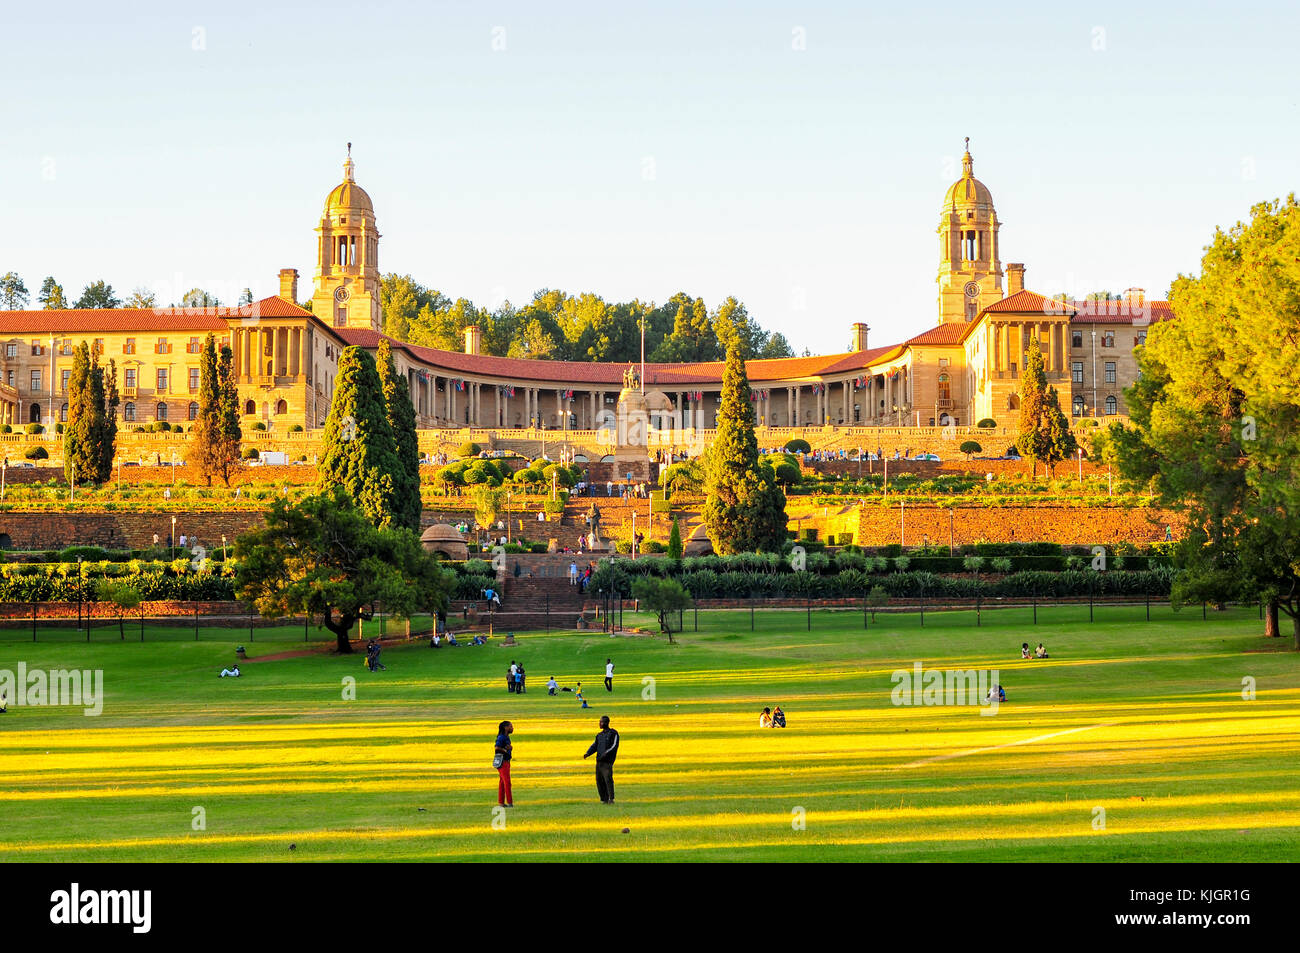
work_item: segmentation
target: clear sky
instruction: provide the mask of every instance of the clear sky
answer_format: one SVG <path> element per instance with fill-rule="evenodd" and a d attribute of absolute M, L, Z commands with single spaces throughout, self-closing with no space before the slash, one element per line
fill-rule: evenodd
<path fill-rule="evenodd" d="M 991 188 L 1001 221 L 1003 260 L 1027 263 L 1027 286 L 1048 294 L 1141 286 L 1161 297 L 1177 273 L 1194 271 L 1214 229 L 1242 219 L 1254 202 L 1287 194 L 1300 184 L 1299 3 L 991 3 L 707 2 L 372 2 L 71 3 L 6 1 L 0 75 L 6 95 L 0 134 L 0 271 L 19 271 L 32 294 L 52 273 L 74 298 L 89 280 L 104 277 L 122 294 L 149 285 L 165 304 L 198 285 L 232 301 L 243 286 L 272 295 L 279 267 L 297 267 L 308 284 L 314 265 L 314 228 L 351 140 L 359 183 L 373 196 L 381 234 L 381 267 L 490 307 L 507 298 L 519 304 L 543 287 L 660 302 L 680 289 L 715 304 L 734 293 L 760 322 L 815 352 L 845 349 L 851 322 L 868 321 L 873 345 L 895 341 L 934 324 L 938 207 L 969 135 L 977 176 Z"/>

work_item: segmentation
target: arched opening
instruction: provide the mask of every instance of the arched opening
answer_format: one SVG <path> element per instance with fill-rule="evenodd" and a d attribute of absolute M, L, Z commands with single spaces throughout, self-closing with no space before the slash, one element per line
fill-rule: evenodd
<path fill-rule="evenodd" d="M 67 403 L 63 403 L 60 410 L 60 422 L 67 422 L 69 406 Z"/>
<path fill-rule="evenodd" d="M 1009 394 L 1007 400 L 1007 410 L 1017 410 L 1020 408 L 1020 404 L 1017 394 Z"/>
<path fill-rule="evenodd" d="M 256 415 L 256 402 L 250 399 L 246 403 L 244 409 L 244 415 Z"/>
<path fill-rule="evenodd" d="M 161 421 L 167 421 L 168 417 L 168 405 L 164 402 L 158 402 L 156 409 L 156 420 Z"/>
<path fill-rule="evenodd" d="M 277 401 L 275 408 L 275 415 L 282 415 L 287 414 L 288 410 L 287 400 L 281 399 Z"/>
<path fill-rule="evenodd" d="M 129 422 L 135 421 L 136 417 L 136 410 L 134 402 L 126 402 L 123 408 L 123 420 Z"/>
<path fill-rule="evenodd" d="M 1074 396 L 1072 403 L 1072 413 L 1074 417 L 1082 417 L 1084 413 L 1085 405 L 1084 398 L 1080 396 Z"/>
<path fill-rule="evenodd" d="M 30 408 L 29 417 L 29 422 L 34 423 L 39 423 L 41 420 L 40 404 L 33 403 Z"/>
<path fill-rule="evenodd" d="M 1105 415 L 1113 415 L 1117 414 L 1117 400 L 1112 394 L 1105 399 Z"/>
<path fill-rule="evenodd" d="M 196 420 L 198 415 L 199 406 L 197 402 L 190 402 L 188 406 L 188 419 L 192 421 Z"/>

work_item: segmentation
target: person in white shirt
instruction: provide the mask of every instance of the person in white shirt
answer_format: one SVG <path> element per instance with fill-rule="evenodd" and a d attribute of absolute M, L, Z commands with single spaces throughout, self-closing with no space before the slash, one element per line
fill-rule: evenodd
<path fill-rule="evenodd" d="M 605 669 L 605 674 L 604 683 L 607 690 L 608 691 L 612 692 L 612 679 L 614 671 L 614 664 L 611 659 L 607 658 Z"/>
<path fill-rule="evenodd" d="M 240 671 L 237 665 L 230 669 L 223 669 L 221 672 L 219 677 L 240 677 Z"/>
<path fill-rule="evenodd" d="M 577 568 L 576 562 L 571 562 L 569 569 L 570 586 L 577 584 L 578 566 Z"/>

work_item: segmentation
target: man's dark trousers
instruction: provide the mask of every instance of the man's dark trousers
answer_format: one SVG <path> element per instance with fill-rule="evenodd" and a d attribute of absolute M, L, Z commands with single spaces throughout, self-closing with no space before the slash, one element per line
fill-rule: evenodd
<path fill-rule="evenodd" d="M 602 803 L 614 801 L 613 762 L 607 762 L 603 763 L 598 761 L 596 765 L 596 781 L 599 795 Z"/>

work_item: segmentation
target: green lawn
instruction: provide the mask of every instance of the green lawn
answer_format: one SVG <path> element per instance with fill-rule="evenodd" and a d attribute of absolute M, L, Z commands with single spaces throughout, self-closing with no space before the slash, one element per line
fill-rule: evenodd
<path fill-rule="evenodd" d="M 1086 606 L 1052 606 L 1031 626 L 1029 610 L 984 611 L 981 628 L 970 612 L 885 617 L 865 632 L 861 613 L 814 611 L 810 633 L 804 611 L 756 613 L 753 633 L 748 611 L 702 613 L 697 633 L 689 612 L 678 644 L 632 634 L 519 634 L 519 645 L 430 650 L 424 642 L 385 650 L 386 672 L 365 672 L 360 658 L 315 654 L 248 662 L 239 681 L 215 677 L 241 642 L 254 658 L 304 650 L 289 639 L 248 642 L 246 627 L 175 641 L 0 641 L 0 669 L 102 668 L 105 696 L 102 716 L 86 718 L 79 709 L 12 707 L 0 719 L 0 859 L 13 860 L 674 859 L 679 860 L 1290 860 L 1300 845 L 1300 659 L 1286 640 L 1265 641 L 1255 611 L 1170 613 L 1169 608 L 1105 607 L 1090 625 Z M 928 668 L 998 669 L 1009 700 L 991 717 L 965 706 L 901 707 L 891 704 L 891 673 L 920 661 Z M 615 808 L 597 802 L 591 762 L 581 759 L 605 712 L 622 732 Z M 496 776 L 490 764 L 497 721 L 514 721 L 516 806 L 494 830 Z M 526 662 L 531 688 L 525 696 L 506 694 L 503 675 L 512 657 Z M 563 685 L 583 681 L 592 707 L 584 712 L 572 695 L 546 696 L 544 682 L 553 673 Z M 758 729 L 757 714 L 768 703 L 786 708 L 790 728 Z M 1052 654 L 1048 661 L 1020 662 L 1018 646 L 1043 640 Z M 613 696 L 600 685 L 607 654 L 618 664 Z M 1257 699 L 1241 698 L 1245 676 L 1256 679 Z M 346 678 L 355 678 L 355 700 L 343 699 Z M 207 828 L 193 830 L 198 807 Z"/>

